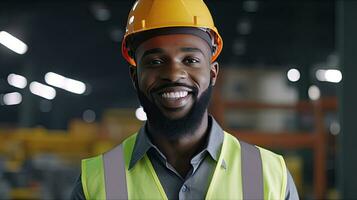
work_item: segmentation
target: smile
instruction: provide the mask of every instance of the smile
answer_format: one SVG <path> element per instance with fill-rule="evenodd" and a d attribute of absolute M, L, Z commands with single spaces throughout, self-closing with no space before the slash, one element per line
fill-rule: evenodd
<path fill-rule="evenodd" d="M 165 92 L 161 94 L 161 97 L 165 99 L 174 99 L 183 98 L 187 96 L 188 95 L 188 91 L 178 91 L 174 92 Z"/>
<path fill-rule="evenodd" d="M 176 86 L 174 87 L 167 87 L 163 88 L 154 95 L 158 104 L 160 107 L 171 110 L 174 109 L 181 109 L 189 105 L 191 105 L 192 101 L 192 90 L 189 88 L 182 86 Z"/>

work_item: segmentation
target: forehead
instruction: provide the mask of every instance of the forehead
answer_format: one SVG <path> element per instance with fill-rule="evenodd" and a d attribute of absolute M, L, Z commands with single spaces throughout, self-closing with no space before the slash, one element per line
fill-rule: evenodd
<path fill-rule="evenodd" d="M 139 57 L 146 51 L 151 49 L 155 49 L 157 48 L 162 49 L 165 53 L 165 50 L 169 51 L 170 50 L 177 50 L 179 49 L 188 47 L 189 48 L 197 48 L 201 50 L 204 54 L 209 55 L 211 50 L 209 46 L 206 41 L 197 36 L 188 34 L 171 34 L 169 35 L 162 35 L 153 37 L 140 44 L 136 51 L 136 55 Z"/>

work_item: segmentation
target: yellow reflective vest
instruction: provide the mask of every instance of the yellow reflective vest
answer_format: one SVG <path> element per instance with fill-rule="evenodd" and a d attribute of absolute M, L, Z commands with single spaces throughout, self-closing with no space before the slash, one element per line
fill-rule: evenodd
<path fill-rule="evenodd" d="M 225 132 L 223 143 L 218 161 L 206 195 L 206 199 L 243 199 L 242 179 L 241 168 L 241 146 L 238 140 L 233 136 Z M 125 175 L 122 179 L 127 191 L 123 198 L 132 199 L 168 199 L 156 173 L 147 155 L 140 160 L 128 171 L 130 161 L 137 135 L 135 134 L 122 143 L 122 147 L 123 173 L 125 170 Z M 262 148 L 258 147 L 260 153 L 262 165 L 263 186 L 264 190 L 264 199 L 271 200 L 285 199 L 286 186 L 287 182 L 287 171 L 285 163 L 282 156 L 276 154 Z M 107 199 L 108 188 L 106 189 L 105 183 L 107 176 L 105 176 L 104 158 L 103 154 L 92 158 L 82 160 L 82 183 L 83 189 L 86 199 Z M 120 173 L 120 169 L 117 169 L 108 176 L 115 176 Z M 221 167 L 224 160 L 226 167 Z"/>

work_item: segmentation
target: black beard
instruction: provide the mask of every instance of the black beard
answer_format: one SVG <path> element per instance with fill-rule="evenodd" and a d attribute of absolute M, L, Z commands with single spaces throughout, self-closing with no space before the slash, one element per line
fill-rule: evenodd
<path fill-rule="evenodd" d="M 194 103 L 190 111 L 184 116 L 178 119 L 171 119 L 165 116 L 155 103 L 151 102 L 146 96 L 139 88 L 136 81 L 137 94 L 140 102 L 147 116 L 148 122 L 155 132 L 149 134 L 157 134 L 162 135 L 166 137 L 170 140 L 175 140 L 183 137 L 188 135 L 192 135 L 198 128 L 202 121 L 210 101 L 212 92 L 212 87 L 211 82 L 207 89 L 203 92 L 200 98 L 197 98 L 197 93 L 192 93 L 194 99 Z"/>

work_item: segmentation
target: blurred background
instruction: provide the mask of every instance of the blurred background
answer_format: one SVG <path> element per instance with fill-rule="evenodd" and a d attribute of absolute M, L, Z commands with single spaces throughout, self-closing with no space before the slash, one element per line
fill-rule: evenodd
<path fill-rule="evenodd" d="M 284 156 L 302 199 L 357 199 L 355 188 L 357 184 L 355 173 L 357 166 L 356 150 L 357 131 L 354 125 L 354 114 L 356 110 L 356 90 L 357 38 L 357 1 L 327 0 L 280 1 L 236 0 L 206 0 L 224 41 L 224 48 L 219 60 L 221 68 L 219 81 L 211 101 L 210 110 L 219 123 L 228 131 L 239 138 L 272 150 Z M 72 188 L 80 172 L 80 160 L 106 151 L 140 128 L 146 119 L 130 80 L 128 67 L 121 55 L 120 48 L 128 13 L 135 1 L 131 0 L 115 1 L 0 1 L 0 199 L 69 199 Z"/>

